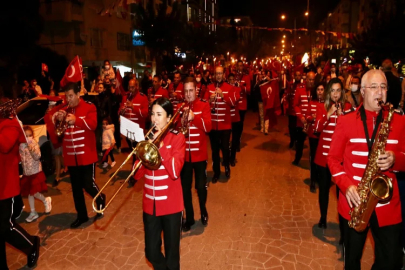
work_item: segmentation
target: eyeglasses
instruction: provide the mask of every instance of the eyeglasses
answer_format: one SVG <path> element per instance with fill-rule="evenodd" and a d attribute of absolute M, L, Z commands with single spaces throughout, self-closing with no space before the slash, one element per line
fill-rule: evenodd
<path fill-rule="evenodd" d="M 372 84 L 372 85 L 368 87 L 364 86 L 361 87 L 364 88 L 368 88 L 372 90 L 374 92 L 375 92 L 379 89 L 381 89 L 383 91 L 388 91 L 388 86 L 385 84 L 377 85 L 379 84 Z"/>

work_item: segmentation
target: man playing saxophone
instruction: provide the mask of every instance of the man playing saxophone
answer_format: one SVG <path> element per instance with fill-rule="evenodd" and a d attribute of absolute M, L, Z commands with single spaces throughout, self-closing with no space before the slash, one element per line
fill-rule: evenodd
<path fill-rule="evenodd" d="M 375 244 L 375 260 L 372 269 L 401 269 L 402 265 L 401 222 L 401 207 L 395 171 L 405 170 L 405 140 L 403 135 L 405 131 L 405 122 L 403 116 L 388 111 L 378 100 L 386 102 L 388 87 L 386 78 L 383 72 L 379 70 L 369 70 L 363 77 L 361 83 L 361 92 L 364 102 L 355 111 L 338 118 L 337 124 L 328 155 L 328 166 L 335 181 L 340 190 L 338 205 L 339 214 L 346 220 L 343 224 L 344 264 L 346 270 L 360 269 L 363 249 L 369 227 L 371 229 Z M 365 193 L 362 187 L 366 179 L 371 179 L 379 172 L 391 179 L 388 186 L 392 184 L 391 196 L 389 200 L 384 202 L 380 200 L 376 207 L 363 209 L 371 212 L 370 219 L 365 221 L 370 225 L 364 231 L 352 228 L 354 219 L 353 212 L 355 208 L 362 205 L 361 194 L 368 194 L 369 199 L 373 199 L 371 192 Z M 389 127 L 382 125 L 379 130 L 380 123 L 389 123 Z M 390 124 L 386 119 L 391 119 L 386 115 L 392 115 Z"/>
<path fill-rule="evenodd" d="M 94 105 L 85 101 L 80 98 L 80 92 L 81 88 L 79 84 L 75 83 L 68 83 L 64 88 L 67 102 L 69 106 L 69 112 L 62 110 L 56 111 L 53 115 L 52 120 L 54 123 L 58 121 L 66 121 L 66 128 L 62 134 L 62 141 L 64 161 L 69 170 L 72 188 L 73 197 L 77 214 L 77 219 L 71 224 L 71 228 L 76 228 L 88 221 L 88 216 L 83 192 L 83 188 L 90 196 L 95 197 L 99 190 L 95 180 L 95 164 L 98 160 L 96 147 L 95 132 L 97 125 L 97 111 Z M 105 203 L 105 196 L 103 193 L 97 200 L 97 206 L 103 208 Z M 47 127 L 49 132 L 52 132 L 51 127 Z M 63 103 L 60 107 L 66 107 Z M 99 213 L 97 217 L 101 216 Z"/>

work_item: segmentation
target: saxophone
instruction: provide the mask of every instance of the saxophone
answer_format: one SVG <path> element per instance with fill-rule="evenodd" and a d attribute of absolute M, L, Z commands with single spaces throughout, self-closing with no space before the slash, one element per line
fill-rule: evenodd
<path fill-rule="evenodd" d="M 377 164 L 378 156 L 385 153 L 385 148 L 390 129 L 390 125 L 395 110 L 392 105 L 390 105 L 388 115 L 381 124 L 379 132 L 377 134 L 376 139 L 372 147 L 370 156 L 362 178 L 357 188 L 357 191 L 361 200 L 359 206 L 353 208 L 350 212 L 351 219 L 348 224 L 352 228 L 359 232 L 364 231 L 367 227 L 371 216 L 376 206 L 380 202 L 386 202 L 390 200 L 392 196 L 393 190 L 392 182 L 390 178 L 383 174 Z M 384 103 L 380 98 L 378 102 L 381 108 L 383 109 Z"/>

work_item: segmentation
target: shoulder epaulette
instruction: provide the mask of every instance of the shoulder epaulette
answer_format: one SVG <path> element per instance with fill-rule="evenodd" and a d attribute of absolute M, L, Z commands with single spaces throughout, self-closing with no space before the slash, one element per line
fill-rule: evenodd
<path fill-rule="evenodd" d="M 404 111 L 401 109 L 395 109 L 394 111 L 395 113 L 400 115 L 403 116 L 404 115 Z"/>
<path fill-rule="evenodd" d="M 84 101 L 89 104 L 94 104 L 90 101 L 86 100 Z"/>
<path fill-rule="evenodd" d="M 343 114 L 345 115 L 352 112 L 356 111 L 357 110 L 353 107 L 352 107 L 349 109 L 344 111 Z"/>
<path fill-rule="evenodd" d="M 146 95 L 142 92 L 139 92 L 141 96 L 145 96 Z"/>
<path fill-rule="evenodd" d="M 207 100 L 202 98 L 200 98 L 200 101 L 205 102 L 207 102 Z"/>
<path fill-rule="evenodd" d="M 171 129 L 173 130 L 170 130 L 170 132 L 176 135 L 180 134 L 181 133 L 177 130 L 175 129 Z"/>

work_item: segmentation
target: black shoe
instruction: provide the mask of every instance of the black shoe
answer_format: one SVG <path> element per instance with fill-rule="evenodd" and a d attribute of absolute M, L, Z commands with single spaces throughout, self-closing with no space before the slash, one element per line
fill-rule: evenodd
<path fill-rule="evenodd" d="M 315 193 L 316 191 L 315 183 L 313 182 L 311 182 L 310 185 L 310 191 L 311 193 Z"/>
<path fill-rule="evenodd" d="M 294 142 L 290 142 L 289 147 L 290 149 L 293 148 L 294 144 Z"/>
<path fill-rule="evenodd" d="M 292 165 L 299 166 L 299 161 L 294 160 L 292 163 Z"/>
<path fill-rule="evenodd" d="M 321 218 L 318 224 L 318 227 L 324 229 L 328 228 L 327 227 L 326 219 L 322 218 Z"/>
<path fill-rule="evenodd" d="M 39 257 L 40 243 L 40 239 L 38 236 L 34 236 L 33 246 L 31 251 L 27 256 L 27 267 L 31 268 L 35 266 L 37 263 Z"/>
<path fill-rule="evenodd" d="M 207 226 L 208 224 L 208 213 L 204 213 L 206 214 L 202 214 L 201 217 L 201 221 L 204 226 Z"/>
<path fill-rule="evenodd" d="M 225 166 L 225 174 L 228 179 L 229 179 L 231 174 L 230 167 L 229 166 Z"/>
<path fill-rule="evenodd" d="M 57 187 L 59 183 L 59 181 L 55 179 L 52 184 L 52 187 Z"/>
<path fill-rule="evenodd" d="M 128 182 L 128 187 L 133 187 L 137 181 L 133 178 L 131 178 Z"/>
<path fill-rule="evenodd" d="M 268 134 L 268 132 L 266 132 L 263 134 L 267 136 Z"/>
<path fill-rule="evenodd" d="M 70 226 L 72 228 L 77 228 L 81 225 L 89 220 L 89 218 L 87 217 L 84 219 L 77 218 Z"/>
<path fill-rule="evenodd" d="M 235 167 L 236 165 L 235 160 L 231 160 L 230 162 L 230 166 Z"/>
<path fill-rule="evenodd" d="M 240 147 L 237 147 L 236 152 L 240 152 Z"/>
<path fill-rule="evenodd" d="M 191 221 L 190 223 L 190 221 L 186 221 L 186 222 L 182 224 L 182 231 L 185 232 L 190 231 L 191 227 L 191 226 L 195 224 L 195 221 Z"/>
<path fill-rule="evenodd" d="M 214 173 L 214 175 L 212 179 L 212 183 L 214 184 L 217 183 L 218 180 L 220 176 L 220 173 Z"/>

